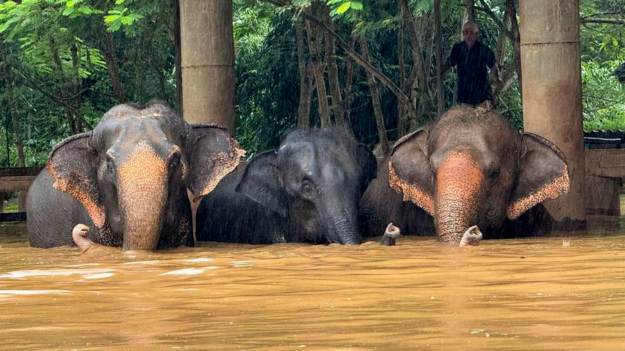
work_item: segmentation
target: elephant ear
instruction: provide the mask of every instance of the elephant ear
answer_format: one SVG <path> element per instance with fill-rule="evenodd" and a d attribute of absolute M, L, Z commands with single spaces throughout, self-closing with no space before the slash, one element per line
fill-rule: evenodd
<path fill-rule="evenodd" d="M 262 153 L 253 158 L 247 166 L 243 175 L 236 189 L 237 192 L 241 193 L 265 207 L 277 213 L 283 217 L 287 217 L 288 213 L 287 199 L 283 184 L 282 178 L 276 164 L 277 153 L 276 150 L 271 150 Z"/>
<path fill-rule="evenodd" d="M 89 140 L 93 132 L 87 132 L 68 137 L 55 146 L 50 155 L 46 167 L 47 170 L 55 180 L 53 188 L 67 193 L 78 200 L 85 208 L 93 222 L 100 229 L 104 227 L 106 217 L 103 205 L 101 204 L 99 191 L 97 185 L 97 177 L 96 172 L 97 166 L 97 156 L 89 145 Z"/>
<path fill-rule="evenodd" d="M 374 155 L 368 147 L 359 143 L 356 158 L 357 156 L 357 161 L 362 171 L 363 176 L 360 191 L 361 196 L 365 191 L 368 185 L 371 181 L 377 177 L 377 161 Z"/>
<path fill-rule="evenodd" d="M 532 207 L 548 199 L 555 199 L 569 191 L 570 183 L 567 163 L 564 154 L 551 142 L 537 135 L 529 133 L 523 133 L 524 149 L 520 161 L 517 183 L 512 193 L 510 202 L 507 208 L 507 216 L 511 219 L 515 219 Z"/>
<path fill-rule="evenodd" d="M 428 131 L 422 128 L 411 133 L 398 140 L 393 149 L 389 161 L 389 186 L 399 193 L 403 193 L 403 200 L 412 202 L 423 209 L 431 215 L 434 215 L 434 186 L 432 176 L 432 172 L 427 151 Z"/>
<path fill-rule="evenodd" d="M 193 195 L 193 202 L 198 201 L 213 190 L 221 179 L 237 167 L 241 156 L 245 155 L 245 150 L 241 149 L 237 141 L 232 138 L 226 128 L 219 126 L 210 124 L 202 125 L 191 125 L 188 146 L 190 148 L 189 157 L 190 172 L 187 179 L 187 186 Z"/>

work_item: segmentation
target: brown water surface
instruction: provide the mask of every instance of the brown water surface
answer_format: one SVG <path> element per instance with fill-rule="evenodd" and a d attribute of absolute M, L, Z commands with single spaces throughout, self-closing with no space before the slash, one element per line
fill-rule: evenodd
<path fill-rule="evenodd" d="M 81 256 L 76 248 L 37 249 L 28 247 L 24 225 L 0 225 L 0 350 L 444 350 L 625 350 L 625 236 L 617 234 L 574 236 L 566 247 L 561 237 L 485 241 L 478 247 L 459 248 L 444 245 L 431 238 L 400 238 L 396 247 L 382 247 L 376 239 L 359 246 L 318 246 L 285 244 L 266 246 L 216 244 L 151 253 L 123 253 L 116 251 Z"/>

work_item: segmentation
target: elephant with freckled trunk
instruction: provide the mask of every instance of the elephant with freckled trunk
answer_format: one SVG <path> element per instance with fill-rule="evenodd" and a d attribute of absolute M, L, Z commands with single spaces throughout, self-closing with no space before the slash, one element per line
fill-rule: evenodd
<path fill-rule="evenodd" d="M 376 160 L 369 149 L 357 143 L 353 136 L 343 129 L 313 129 L 290 132 L 278 149 L 262 153 L 253 158 L 246 168 L 227 176 L 212 193 L 205 197 L 199 205 L 197 217 L 198 229 L 197 240 L 257 244 L 266 244 L 288 242 L 358 244 L 362 242 L 358 221 L 358 203 L 370 180 L 376 176 Z"/>
<path fill-rule="evenodd" d="M 95 243 L 131 250 L 152 250 L 193 244 L 191 209 L 187 188 L 197 200 L 209 193 L 224 176 L 237 166 L 243 151 L 224 128 L 213 125 L 190 125 L 165 105 L 155 101 L 143 106 L 128 104 L 115 106 L 106 113 L 93 131 L 70 137 L 59 143 L 52 151 L 46 166 L 31 185 L 27 200 L 27 223 L 31 246 L 46 248 L 64 245 L 73 245 L 72 232 L 75 225 L 82 223 L 90 227 L 88 239 Z"/>
<path fill-rule="evenodd" d="M 529 218 L 547 222 L 552 221 L 542 206 L 535 206 L 546 199 L 554 199 L 569 191 L 569 178 L 567 164 L 562 152 L 549 141 L 535 134 L 517 132 L 497 112 L 466 106 L 458 106 L 449 110 L 438 120 L 400 139 L 395 145 L 390 156 L 382 162 L 378 177 L 369 187 L 362 200 L 360 216 L 366 233 L 373 236 L 383 235 L 386 224 L 391 222 L 400 228 L 402 233 L 426 235 L 435 233 L 442 242 L 458 244 L 467 228 L 477 225 L 486 238 L 506 237 L 513 228 L 518 233 L 528 234 L 541 228 L 542 223 L 530 223 Z"/>

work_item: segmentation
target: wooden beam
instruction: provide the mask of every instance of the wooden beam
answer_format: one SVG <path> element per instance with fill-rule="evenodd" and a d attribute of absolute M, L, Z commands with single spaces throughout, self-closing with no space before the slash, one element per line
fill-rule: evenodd
<path fill-rule="evenodd" d="M 616 178 L 625 177 L 625 149 L 594 149 L 585 151 L 585 158 L 586 174 L 595 176 Z"/>
<path fill-rule="evenodd" d="M 34 180 L 37 176 L 5 176 L 0 178 L 0 192 L 10 192 L 27 191 Z"/>

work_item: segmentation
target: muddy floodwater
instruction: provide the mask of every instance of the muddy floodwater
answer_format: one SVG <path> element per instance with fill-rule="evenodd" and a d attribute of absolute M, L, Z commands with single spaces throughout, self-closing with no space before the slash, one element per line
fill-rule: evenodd
<path fill-rule="evenodd" d="M 619 232 L 573 236 L 565 247 L 562 237 L 483 241 L 479 247 L 458 248 L 442 245 L 433 238 L 401 237 L 395 247 L 382 247 L 376 239 L 359 246 L 318 246 L 287 244 L 259 246 L 208 243 L 202 247 L 178 249 L 153 253 L 122 253 L 115 249 L 81 256 L 76 248 L 63 247 L 48 250 L 29 248 L 24 224 L 3 224 L 0 229 L 0 350 L 488 350 L 625 350 L 625 236 Z"/>

